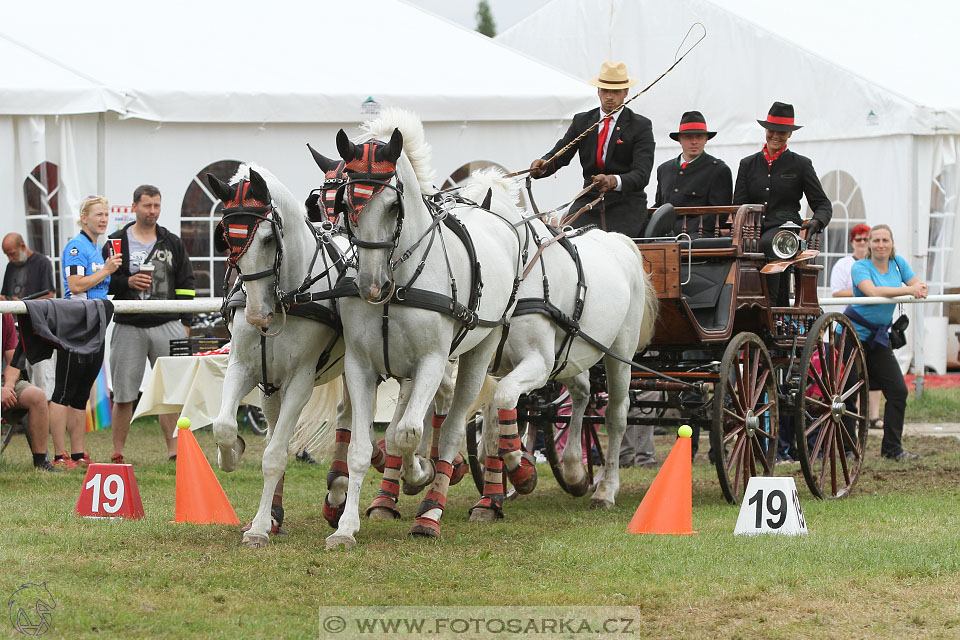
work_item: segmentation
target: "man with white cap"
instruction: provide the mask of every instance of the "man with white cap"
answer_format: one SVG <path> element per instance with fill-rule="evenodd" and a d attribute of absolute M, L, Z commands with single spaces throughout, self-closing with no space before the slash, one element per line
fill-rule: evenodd
<path fill-rule="evenodd" d="M 648 219 L 645 189 L 649 181 L 653 166 L 655 143 L 650 120 L 623 106 L 629 88 L 635 84 L 637 79 L 629 77 L 624 63 L 607 61 L 602 64 L 599 75 L 589 81 L 598 88 L 599 108 L 575 115 L 567 132 L 548 153 L 531 164 L 531 177 L 539 178 L 551 175 L 572 161 L 573 148 L 554 158 L 556 153 L 592 126 L 600 122 L 576 145 L 584 178 L 584 187 L 593 184 L 591 191 L 577 199 L 569 210 L 573 214 L 603 193 L 605 197 L 598 206 L 585 212 L 572 223 L 574 227 L 590 224 L 636 238 L 641 235 Z"/>

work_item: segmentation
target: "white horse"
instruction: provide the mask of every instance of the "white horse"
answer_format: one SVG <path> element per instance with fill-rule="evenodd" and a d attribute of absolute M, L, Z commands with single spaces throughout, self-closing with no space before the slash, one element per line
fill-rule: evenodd
<path fill-rule="evenodd" d="M 520 267 L 517 230 L 497 217 L 479 210 L 464 217 L 463 224 L 472 243 L 461 240 L 425 203 L 423 196 L 431 194 L 429 162 L 430 148 L 424 140 L 422 125 L 416 115 L 389 109 L 378 119 L 365 125 L 367 133 L 362 144 L 352 144 L 342 130 L 337 137 L 338 152 L 345 161 L 349 180 L 342 190 L 349 236 L 358 250 L 359 270 L 355 276 L 360 295 L 339 300 L 346 344 L 345 379 L 353 404 L 353 429 L 362 429 L 369 423 L 376 376 L 384 374 L 412 380 L 406 410 L 386 436 L 387 465 L 380 493 L 371 508 L 394 516 L 401 466 L 404 481 L 416 487 L 433 481 L 409 533 L 437 537 L 451 473 L 451 464 L 463 439 L 466 413 L 479 388 L 499 340 L 503 321 L 513 305 L 512 289 Z M 442 379 L 446 362 L 451 356 L 460 358 L 453 400 L 440 436 L 436 468 L 414 455 L 422 434 L 422 418 Z M 327 548 L 353 547 L 359 526 L 359 491 L 370 460 L 370 447 L 365 438 L 353 438 L 349 453 L 349 485 L 346 508 L 336 532 L 327 538 Z"/>
<path fill-rule="evenodd" d="M 332 300 L 292 305 L 289 311 L 278 312 L 278 292 L 293 292 L 303 285 L 308 274 L 317 279 L 305 290 L 311 293 L 331 290 L 343 268 L 346 240 L 326 232 L 317 232 L 307 218 L 304 207 L 283 184 L 265 169 L 243 165 L 228 185 L 208 173 L 207 180 L 214 194 L 225 203 L 222 231 L 231 250 L 230 260 L 236 266 L 246 289 L 245 322 L 233 322 L 230 358 L 223 386 L 221 409 L 212 427 L 218 447 L 218 459 L 221 469 L 232 472 L 244 450 L 243 440 L 237 436 L 236 414 L 240 400 L 260 382 L 273 392 L 264 395 L 263 409 L 270 428 L 262 463 L 264 485 L 257 514 L 243 538 L 244 544 L 256 548 L 268 544 L 271 525 L 271 502 L 286 467 L 289 442 L 301 412 L 315 384 L 322 384 L 341 375 L 344 348 Z M 307 311 L 303 317 L 291 314 Z"/>
<path fill-rule="evenodd" d="M 485 419 L 483 431 L 483 449 L 486 453 L 484 496 L 471 511 L 471 520 L 490 520 L 502 516 L 503 485 L 498 476 L 498 449 L 506 469 L 520 469 L 521 454 L 517 432 L 517 403 L 520 395 L 542 387 L 551 378 L 560 380 L 570 391 L 573 405 L 569 434 L 561 457 L 565 483 L 574 495 L 585 495 L 588 484 L 581 461 L 581 425 L 589 394 L 589 368 L 602 358 L 606 372 L 609 400 L 605 418 L 609 439 L 605 470 L 591 499 L 591 507 L 613 508 L 619 487 L 618 469 L 619 451 L 629 407 L 630 365 L 608 353 L 631 359 L 652 340 L 658 306 L 655 292 L 643 267 L 642 258 L 634 242 L 624 235 L 594 230 L 570 239 L 582 264 L 582 283 L 573 257 L 539 219 L 531 219 L 528 227 L 536 237 L 536 246 L 547 245 L 521 285 L 497 375 L 502 375 L 492 397 L 499 428 Z M 522 212 L 517 208 L 518 184 L 504 179 L 499 171 L 485 171 L 476 173 L 464 188 L 465 197 L 476 200 L 490 192 L 490 208 L 511 220 L 519 220 Z M 582 288 L 582 314 L 577 321 L 578 292 Z M 575 320 L 578 333 L 571 337 L 572 322 L 565 326 L 566 318 Z M 597 343 L 607 348 L 608 355 L 596 347 Z M 512 474 L 511 479 L 518 490 L 523 492 Z"/>

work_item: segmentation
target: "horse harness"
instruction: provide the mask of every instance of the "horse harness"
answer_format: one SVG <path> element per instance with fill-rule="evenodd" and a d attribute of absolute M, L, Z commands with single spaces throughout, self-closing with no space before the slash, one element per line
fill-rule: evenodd
<path fill-rule="evenodd" d="M 218 250 L 229 248 L 228 269 L 224 277 L 224 291 L 229 283 L 232 270 L 237 272 L 237 282 L 225 297 L 221 312 L 226 317 L 234 309 L 245 306 L 245 297 L 241 289 L 242 283 L 274 276 L 275 310 L 283 314 L 317 321 L 333 329 L 334 334 L 322 352 L 317 364 L 317 376 L 330 369 L 336 362 L 329 362 L 334 346 L 342 334 L 342 326 L 337 312 L 319 304 L 319 300 L 334 296 L 305 293 L 312 285 L 323 278 L 330 279 L 332 270 L 336 269 L 336 281 L 342 280 L 349 259 L 332 240 L 334 225 L 329 222 L 321 223 L 320 231 L 309 221 L 305 222 L 315 239 L 316 247 L 303 282 L 293 291 L 285 292 L 279 287 L 280 272 L 283 256 L 283 223 L 272 200 L 269 205 L 247 197 L 250 181 L 242 179 L 238 185 L 235 198 L 225 204 L 219 228 L 221 235 L 216 243 Z M 277 251 L 273 267 L 253 274 L 242 274 L 238 261 L 247 251 L 259 226 L 262 221 L 270 222 L 277 240 Z M 267 398 L 280 389 L 269 381 L 266 360 L 266 338 L 280 334 L 268 335 L 260 332 L 262 381 L 258 386 Z M 325 267 L 318 275 L 311 277 L 314 266 L 322 254 Z"/>

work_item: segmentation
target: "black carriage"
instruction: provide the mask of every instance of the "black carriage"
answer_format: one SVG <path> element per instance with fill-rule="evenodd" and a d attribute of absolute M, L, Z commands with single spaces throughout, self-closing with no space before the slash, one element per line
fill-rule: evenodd
<path fill-rule="evenodd" d="M 818 303 L 817 282 L 822 266 L 815 263 L 817 236 L 806 249 L 799 227 L 784 234 L 777 244 L 783 259 L 771 262 L 759 249 L 763 210 L 758 204 L 738 207 L 681 208 L 663 207 L 653 213 L 645 238 L 637 241 L 661 304 L 654 341 L 643 353 L 636 354 L 631 387 L 631 410 L 627 423 L 676 427 L 686 424 L 709 431 L 711 451 L 723 494 L 730 503 L 739 503 L 751 475 L 773 475 L 781 427 L 793 423 L 792 454 L 798 458 L 809 489 L 818 498 L 843 497 L 852 490 L 862 466 L 867 435 L 868 384 L 863 349 L 852 323 L 841 313 L 824 313 Z M 570 421 L 563 410 L 570 402 L 556 383 L 520 399 L 517 418 L 529 426 L 523 440 L 526 450 L 534 449 L 537 431 L 543 434 L 544 452 L 557 480 L 565 490 L 555 442 Z M 595 468 L 603 464 L 603 447 L 596 428 L 603 423 L 603 372 L 600 364 L 592 372 L 592 399 L 583 427 L 587 471 L 592 483 Z M 764 274 L 780 272 L 792 282 L 793 306 L 773 306 Z M 467 434 L 475 480 L 481 481 L 474 437 Z M 674 236 L 676 219 L 684 233 Z"/>

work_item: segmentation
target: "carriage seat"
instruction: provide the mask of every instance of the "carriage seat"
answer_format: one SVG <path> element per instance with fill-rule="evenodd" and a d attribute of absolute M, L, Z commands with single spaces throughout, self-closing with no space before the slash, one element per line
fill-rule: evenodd
<path fill-rule="evenodd" d="M 676 221 L 676 211 L 672 204 L 667 203 L 656 209 L 649 221 L 644 232 L 644 238 L 650 238 L 673 237 L 674 233 L 673 229 Z"/>
<path fill-rule="evenodd" d="M 733 284 L 725 284 L 730 269 L 736 261 L 727 259 L 723 260 L 692 261 L 689 281 L 680 288 L 683 297 L 699 325 L 706 330 L 716 331 L 724 329 L 729 321 L 730 302 L 733 288 Z M 687 264 L 681 261 L 681 282 L 687 279 Z M 706 240 L 721 240 L 724 238 L 710 238 Z"/>
<path fill-rule="evenodd" d="M 696 249 L 705 249 L 728 248 L 733 247 L 733 238 L 730 236 L 722 236 L 720 237 L 704 237 L 694 238 L 692 241 L 691 248 Z"/>

